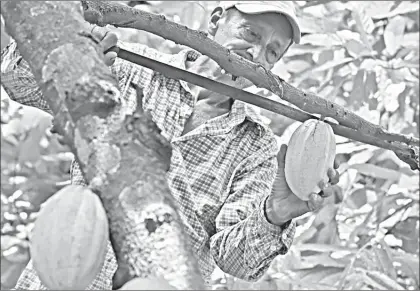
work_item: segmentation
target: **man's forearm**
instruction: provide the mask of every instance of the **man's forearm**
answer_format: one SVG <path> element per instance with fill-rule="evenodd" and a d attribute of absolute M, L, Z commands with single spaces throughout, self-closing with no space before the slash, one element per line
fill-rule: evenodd
<path fill-rule="evenodd" d="M 284 191 L 289 191 L 285 183 L 282 183 L 283 177 L 277 173 L 271 192 L 269 196 L 265 201 L 265 214 L 268 221 L 273 224 L 278 226 L 282 226 L 289 221 L 296 217 L 292 214 L 294 213 L 294 209 L 292 209 L 290 204 L 287 200 L 288 195 L 285 196 L 277 194 L 286 192 Z"/>
<path fill-rule="evenodd" d="M 273 195 L 270 195 L 265 201 L 264 210 L 265 208 L 265 215 L 269 223 L 273 224 L 274 225 L 282 227 L 293 219 L 292 215 L 290 213 L 290 208 L 285 204 L 281 204 L 280 207 L 273 201 Z"/>
<path fill-rule="evenodd" d="M 37 108 L 46 112 L 52 114 L 47 102 L 44 98 L 35 78 L 28 63 L 22 57 L 17 47 L 17 43 L 13 40 L 3 51 L 1 57 L 1 82 L 4 89 L 10 98 L 12 100 L 23 105 Z"/>

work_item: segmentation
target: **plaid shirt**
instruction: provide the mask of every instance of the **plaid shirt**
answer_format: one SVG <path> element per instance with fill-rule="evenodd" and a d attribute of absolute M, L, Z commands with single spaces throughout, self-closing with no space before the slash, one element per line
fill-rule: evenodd
<path fill-rule="evenodd" d="M 173 147 L 171 166 L 167 174 L 168 183 L 172 193 L 179 205 L 180 215 L 192 239 L 192 246 L 197 256 L 202 274 L 207 280 L 216 266 L 225 272 L 242 279 L 254 281 L 261 277 L 275 257 L 288 251 L 293 239 L 295 227 L 293 222 L 282 227 L 270 224 L 265 218 L 264 203 L 271 191 L 276 174 L 278 145 L 272 131 L 265 125 L 257 112 L 250 106 L 240 101 L 234 101 L 230 112 L 208 120 L 186 134 L 182 134 L 186 122 L 193 112 L 196 101 L 190 92 L 186 82 L 168 78 L 159 73 L 117 58 L 111 70 L 117 76 L 124 99 L 124 106 L 129 113 L 136 108 L 136 90 L 134 84 L 144 88 L 144 101 L 143 107 L 151 112 L 154 121 Z M 51 113 L 34 78 L 26 61 L 21 58 L 13 42 L 2 54 L 2 84 L 11 98 L 18 102 L 37 107 Z M 196 51 L 186 50 L 174 55 L 164 54 L 142 45 L 119 43 L 120 46 L 153 59 L 184 69 L 187 61 L 195 61 L 200 54 Z M 116 260 L 111 246 L 109 244 L 106 263 L 89 289 L 111 289 L 112 274 L 116 271 Z M 41 283 L 29 263 L 17 283 L 16 289 L 41 289 Z M 72 183 L 86 185 L 77 163 L 73 162 L 71 169 Z"/>

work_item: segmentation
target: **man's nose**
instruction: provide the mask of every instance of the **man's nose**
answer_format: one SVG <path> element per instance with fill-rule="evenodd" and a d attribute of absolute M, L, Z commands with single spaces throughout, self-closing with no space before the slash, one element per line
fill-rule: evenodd
<path fill-rule="evenodd" d="M 251 47 L 246 51 L 252 56 L 253 59 L 251 60 L 256 63 L 258 63 L 264 66 L 265 67 L 268 65 L 266 61 L 265 54 L 265 50 L 263 46 L 261 45 L 255 45 Z"/>

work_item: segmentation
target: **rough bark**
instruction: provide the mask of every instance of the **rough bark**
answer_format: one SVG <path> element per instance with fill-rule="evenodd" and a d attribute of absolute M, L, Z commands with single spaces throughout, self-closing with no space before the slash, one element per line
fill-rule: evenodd
<path fill-rule="evenodd" d="M 119 27 L 133 28 L 150 32 L 183 45 L 193 48 L 215 60 L 223 69 L 235 76 L 242 76 L 253 82 L 256 86 L 267 89 L 287 101 L 307 112 L 333 118 L 342 125 L 363 133 L 368 136 L 374 136 L 385 140 L 402 142 L 414 146 L 419 146 L 419 139 L 414 137 L 396 133 L 390 133 L 381 127 L 366 120 L 340 105 L 311 93 L 304 92 L 292 86 L 271 72 L 265 70 L 262 66 L 247 60 L 236 54 L 232 53 L 227 49 L 208 38 L 205 32 L 192 30 L 187 27 L 168 20 L 162 15 L 157 15 L 126 6 L 115 2 L 97 1 L 82 1 L 85 11 L 85 19 L 90 22 L 101 26 L 112 25 Z"/>
<path fill-rule="evenodd" d="M 1 12 L 5 20 L 7 32 L 16 40 L 23 56 L 28 62 L 46 99 L 55 115 L 55 122 L 75 154 L 90 188 L 99 195 L 107 212 L 110 225 L 111 240 L 120 268 L 129 270 L 129 274 L 124 280 L 136 277 L 163 277 L 178 289 L 203 289 L 203 283 L 194 255 L 190 252 L 188 238 L 185 232 L 166 182 L 165 174 L 168 168 L 171 154 L 170 145 L 161 135 L 148 114 L 142 111 L 140 106 L 134 115 L 126 116 L 121 109 L 121 98 L 117 82 L 104 62 L 102 53 L 90 34 L 89 24 L 84 20 L 82 7 L 79 1 L 1 1 Z M 141 88 L 139 88 L 139 104 L 141 104 Z"/>

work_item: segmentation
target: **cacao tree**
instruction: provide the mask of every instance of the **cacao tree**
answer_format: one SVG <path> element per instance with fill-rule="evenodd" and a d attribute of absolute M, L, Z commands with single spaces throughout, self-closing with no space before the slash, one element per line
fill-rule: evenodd
<path fill-rule="evenodd" d="M 117 82 L 103 62 L 99 54 L 100 50 L 89 34 L 90 26 L 83 18 L 83 12 L 80 2 L 8 2 L 2 2 L 2 12 L 7 30 L 16 41 L 23 56 L 28 62 L 55 116 L 54 121 L 74 153 L 91 188 L 101 199 L 108 216 L 112 244 L 117 258 L 119 269 L 125 271 L 124 281 L 137 277 L 162 276 L 174 286 L 181 289 L 203 289 L 203 281 L 198 271 L 196 259 L 190 252 L 188 238 L 184 231 L 166 182 L 165 174 L 169 166 L 171 151 L 169 144 L 161 135 L 149 115 L 142 110 L 142 96 L 140 88 L 137 112 L 132 116 L 126 116 L 121 106 L 120 94 Z M 150 218 L 158 228 L 151 230 L 148 226 Z M 173 254 L 177 254 L 177 261 L 168 260 Z"/>

